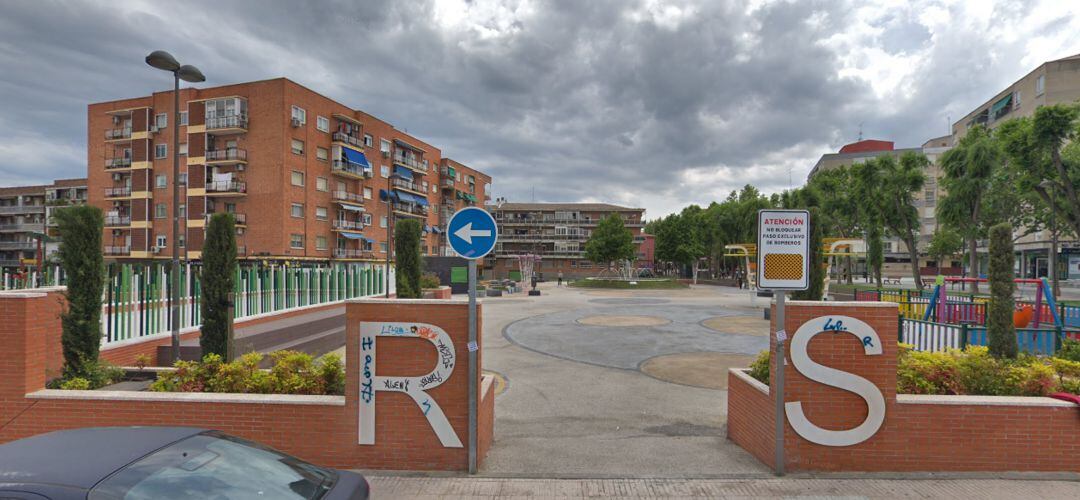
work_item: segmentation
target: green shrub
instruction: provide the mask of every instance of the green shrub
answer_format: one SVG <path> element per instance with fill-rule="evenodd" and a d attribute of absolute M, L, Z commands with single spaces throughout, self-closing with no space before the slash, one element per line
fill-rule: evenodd
<path fill-rule="evenodd" d="M 322 380 L 325 393 L 330 394 L 344 394 L 345 382 L 345 374 L 344 365 L 341 359 L 337 354 L 332 353 L 324 355 L 320 360 L 319 376 Z"/>
<path fill-rule="evenodd" d="M 201 286 L 200 304 L 202 320 L 200 340 L 200 346 L 204 355 L 213 353 L 228 358 L 228 333 L 233 320 L 229 312 L 229 299 L 234 290 L 234 283 L 237 251 L 235 223 L 231 213 L 217 213 L 212 216 L 207 227 L 206 237 L 202 250 L 203 267 L 199 277 Z"/>
<path fill-rule="evenodd" d="M 1008 223 L 1001 223 L 990 228 L 988 279 L 991 293 L 991 297 L 987 310 L 986 326 L 990 353 L 996 358 L 1017 358 L 1018 346 L 1013 317 L 1015 285 L 1014 281 L 1014 259 L 1012 235 L 1012 226 Z"/>
<path fill-rule="evenodd" d="M 67 390 L 88 390 L 92 387 L 90 381 L 81 377 L 76 377 L 63 381 L 60 385 L 60 389 Z"/>
<path fill-rule="evenodd" d="M 277 351 L 270 355 L 274 365 L 268 370 L 258 368 L 265 356 L 259 353 L 248 353 L 231 362 L 225 363 L 219 355 L 209 354 L 200 362 L 177 361 L 174 365 L 176 371 L 160 373 L 156 381 L 150 385 L 150 390 L 162 392 L 201 392 L 287 394 L 344 394 L 345 369 L 339 357 L 333 354 L 325 356 L 316 362 L 310 355 L 296 351 Z"/>
<path fill-rule="evenodd" d="M 1073 361 L 1080 362 L 1080 341 L 1067 338 L 1062 340 L 1062 347 L 1055 353 L 1054 357 Z"/>
<path fill-rule="evenodd" d="M 420 248 L 422 238 L 422 231 L 421 224 L 413 219 L 395 221 L 394 236 L 394 242 L 396 277 L 396 295 L 400 298 L 422 298 L 422 291 L 420 287 L 421 253 Z"/>
<path fill-rule="evenodd" d="M 424 273 L 420 278 L 420 287 L 423 289 L 428 289 L 437 288 L 441 286 L 440 281 L 437 275 L 433 273 Z"/>
<path fill-rule="evenodd" d="M 769 349 L 761 351 L 757 357 L 750 365 L 748 374 L 753 378 L 767 385 L 770 383 L 770 367 L 771 353 Z"/>
<path fill-rule="evenodd" d="M 1067 390 L 1080 376 L 1080 363 L 1062 359 L 1023 355 L 1015 359 L 993 357 L 986 346 L 970 346 L 964 350 L 952 349 L 942 352 L 926 352 L 914 351 L 909 346 L 901 345 L 898 363 L 897 392 L 903 394 L 982 395 L 1015 396 L 1044 396 L 1060 390 Z"/>
<path fill-rule="evenodd" d="M 271 354 L 274 363 L 270 373 L 274 393 L 283 394 L 323 394 L 323 382 L 319 372 L 315 368 L 313 358 L 309 354 L 296 351 L 278 351 Z"/>
<path fill-rule="evenodd" d="M 64 359 L 64 379 L 88 378 L 90 368 L 88 364 L 97 362 L 102 335 L 101 330 L 102 291 L 105 283 L 105 270 L 102 251 L 102 239 L 104 218 L 99 208 L 85 205 L 57 209 L 53 216 L 62 239 L 57 255 L 67 279 L 67 288 L 65 294 L 67 306 L 61 314 L 61 340 Z"/>

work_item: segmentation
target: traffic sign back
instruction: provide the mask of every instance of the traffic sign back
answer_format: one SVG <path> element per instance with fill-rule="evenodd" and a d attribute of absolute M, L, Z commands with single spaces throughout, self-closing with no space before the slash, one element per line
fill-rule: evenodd
<path fill-rule="evenodd" d="M 493 217 L 487 211 L 477 207 L 467 207 L 456 212 L 450 220 L 447 227 L 448 240 L 452 249 L 459 255 L 467 259 L 480 259 L 492 251 L 497 240 L 497 225 Z"/>

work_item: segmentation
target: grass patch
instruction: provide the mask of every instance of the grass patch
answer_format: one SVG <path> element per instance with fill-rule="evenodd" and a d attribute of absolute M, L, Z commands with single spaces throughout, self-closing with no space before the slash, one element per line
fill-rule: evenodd
<path fill-rule="evenodd" d="M 570 287 L 587 288 L 618 289 L 681 289 L 688 288 L 688 285 L 682 283 L 675 280 L 641 281 L 636 281 L 634 285 L 627 281 L 617 280 L 576 280 L 569 283 Z"/>

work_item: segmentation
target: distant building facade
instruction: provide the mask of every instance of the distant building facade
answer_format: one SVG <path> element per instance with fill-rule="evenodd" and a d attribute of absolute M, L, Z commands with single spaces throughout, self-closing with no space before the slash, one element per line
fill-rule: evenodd
<path fill-rule="evenodd" d="M 39 257 L 45 261 L 57 248 L 55 225 L 52 215 L 57 208 L 85 203 L 87 199 L 86 179 L 62 179 L 46 185 L 11 187 L 0 187 L 0 268 L 7 272 L 37 264 Z"/>

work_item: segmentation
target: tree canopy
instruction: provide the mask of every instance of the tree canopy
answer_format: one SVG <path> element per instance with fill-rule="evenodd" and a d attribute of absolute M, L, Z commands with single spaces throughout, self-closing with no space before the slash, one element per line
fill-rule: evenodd
<path fill-rule="evenodd" d="M 612 262 L 624 260 L 634 260 L 636 256 L 636 250 L 633 240 L 633 234 L 625 225 L 623 218 L 617 214 L 613 213 L 601 220 L 585 245 L 585 257 L 595 263 L 608 265 Z"/>

